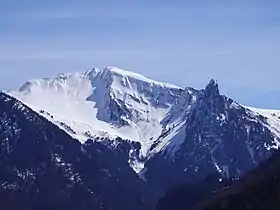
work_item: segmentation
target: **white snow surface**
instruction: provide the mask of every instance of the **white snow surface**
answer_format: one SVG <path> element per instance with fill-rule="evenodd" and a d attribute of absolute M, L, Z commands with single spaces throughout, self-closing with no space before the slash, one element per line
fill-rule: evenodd
<path fill-rule="evenodd" d="M 52 78 L 34 79 L 24 84 L 21 88 L 6 92 L 10 95 L 18 99 L 69 133 L 70 135 L 84 143 L 87 139 L 97 137 L 107 137 L 113 139 L 120 137 L 123 139 L 140 142 L 142 146 L 141 151 L 141 156 L 146 158 L 149 149 L 155 140 L 159 137 L 162 132 L 164 127 L 161 123 L 172 106 L 176 98 L 176 94 L 181 88 L 168 84 L 155 81 L 138 74 L 112 67 L 108 67 L 101 69 L 93 69 L 89 71 L 83 72 L 59 74 Z M 121 115 L 119 119 L 113 121 L 110 114 L 118 111 L 112 103 L 116 103 L 123 110 L 125 114 Z M 134 163 L 136 172 L 142 171 L 143 163 Z M 118 124 L 122 120 L 125 124 Z"/>
<path fill-rule="evenodd" d="M 259 114 L 267 118 L 267 122 L 269 123 L 264 125 L 275 135 L 275 146 L 266 148 L 269 149 L 279 149 L 280 147 L 280 143 L 278 139 L 280 138 L 280 110 L 276 110 L 262 109 L 251 107 L 245 107 L 247 108 L 252 111 L 253 111 L 254 114 Z"/>

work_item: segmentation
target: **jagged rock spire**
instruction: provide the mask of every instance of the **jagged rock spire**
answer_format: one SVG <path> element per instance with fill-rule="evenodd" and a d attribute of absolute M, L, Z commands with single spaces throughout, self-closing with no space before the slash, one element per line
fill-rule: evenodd
<path fill-rule="evenodd" d="M 217 80 L 211 79 L 207 86 L 206 86 L 204 94 L 205 97 L 214 96 L 216 96 L 220 95 L 219 88 Z"/>

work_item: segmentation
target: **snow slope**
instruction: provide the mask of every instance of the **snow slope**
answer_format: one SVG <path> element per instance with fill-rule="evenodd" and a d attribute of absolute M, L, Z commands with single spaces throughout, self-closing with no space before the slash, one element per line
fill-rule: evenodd
<path fill-rule="evenodd" d="M 8 93 L 26 104 L 30 107 L 44 116 L 76 138 L 83 142 L 90 138 L 103 137 L 114 139 L 118 137 L 141 143 L 141 157 L 145 158 L 154 140 L 160 136 L 164 128 L 161 122 L 172 106 L 175 102 L 182 89 L 176 86 L 151 80 L 141 75 L 109 66 L 103 69 L 93 69 L 89 71 L 83 72 L 60 74 L 52 78 L 35 79 L 28 82 L 17 90 L 9 91 Z M 132 163 L 135 170 L 139 171 L 143 168 L 143 163 Z"/>
<path fill-rule="evenodd" d="M 267 118 L 267 120 L 268 124 L 264 125 L 273 133 L 274 133 L 276 137 L 280 138 L 280 110 L 276 110 L 262 109 L 251 107 L 246 107 L 250 110 L 257 115 L 261 115 Z M 277 144 L 271 148 L 279 149 L 278 148 L 280 147 L 280 143 L 276 141 Z M 268 149 L 270 149 L 269 147 Z"/>

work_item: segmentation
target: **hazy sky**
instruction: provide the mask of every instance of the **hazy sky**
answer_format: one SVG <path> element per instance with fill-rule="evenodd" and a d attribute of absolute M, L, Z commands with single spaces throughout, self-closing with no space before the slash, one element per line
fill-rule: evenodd
<path fill-rule="evenodd" d="M 169 82 L 182 86 L 192 86 L 196 88 L 203 88 L 211 77 L 219 80 L 222 92 L 245 104 L 271 108 L 280 108 L 280 0 L 274 0 L 234 0 L 230 1 L 218 0 L 193 1 L 183 0 L 138 0 L 79 0 L 0 0 L 0 88 L 15 88 L 28 79 L 33 78 L 53 75 L 59 72 L 82 71 L 93 67 L 114 66 L 139 72 L 155 79 Z"/>

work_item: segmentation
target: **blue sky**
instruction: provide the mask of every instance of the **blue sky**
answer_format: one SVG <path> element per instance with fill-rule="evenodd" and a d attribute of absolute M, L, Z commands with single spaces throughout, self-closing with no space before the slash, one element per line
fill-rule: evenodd
<path fill-rule="evenodd" d="M 222 92 L 231 96 L 241 103 L 254 106 L 280 109 L 280 87 L 279 83 L 280 71 L 280 0 L 245 0 L 225 1 L 219 0 L 205 1 L 174 0 L 143 0 L 139 1 L 127 0 L 80 0 L 0 0 L 0 88 L 4 89 L 17 87 L 25 81 L 31 78 L 50 76 L 59 72 L 82 71 L 93 67 L 114 66 L 139 72 L 155 79 L 169 82 L 181 86 L 204 87 L 210 78 L 214 78 L 219 81 Z"/>

